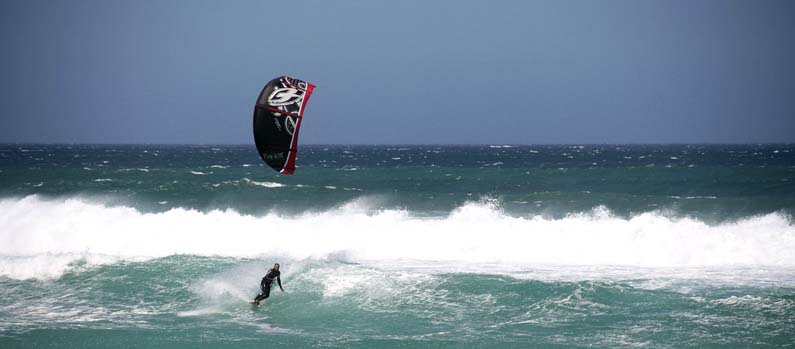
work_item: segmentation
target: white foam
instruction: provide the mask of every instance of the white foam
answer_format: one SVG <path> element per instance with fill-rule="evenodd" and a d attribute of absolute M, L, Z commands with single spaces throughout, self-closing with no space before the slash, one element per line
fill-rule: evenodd
<path fill-rule="evenodd" d="M 247 183 L 252 185 L 270 188 L 275 188 L 284 187 L 285 185 L 280 183 L 274 182 L 262 182 L 251 180 L 248 178 L 243 178 L 243 180 Z"/>
<path fill-rule="evenodd" d="M 792 309 L 793 303 L 792 301 L 785 299 L 763 297 L 761 296 L 743 295 L 745 296 L 732 296 L 725 298 L 711 301 L 713 304 L 721 306 L 738 307 L 748 308 L 758 312 L 769 312 L 778 313 L 782 315 L 786 313 L 790 309 Z"/>
<path fill-rule="evenodd" d="M 670 218 L 655 212 L 649 212 L 627 219 L 613 216 L 604 208 L 559 219 L 513 217 L 503 213 L 495 203 L 471 201 L 444 217 L 418 217 L 401 210 L 372 210 L 379 205 L 371 200 L 357 200 L 332 210 L 287 216 L 271 212 L 260 216 L 243 215 L 233 210 L 214 210 L 208 212 L 179 208 L 160 213 L 143 213 L 133 208 L 122 206 L 108 206 L 80 198 L 48 200 L 34 196 L 0 199 L 0 275 L 16 278 L 59 276 L 74 261 L 97 255 L 123 259 L 163 257 L 175 254 L 214 255 L 237 257 L 254 257 L 264 255 L 279 255 L 295 259 L 324 258 L 341 252 L 353 259 L 375 261 L 410 260 L 438 262 L 495 263 L 507 265 L 615 265 L 656 267 L 681 266 L 726 266 L 749 265 L 795 266 L 795 228 L 783 214 L 775 213 L 711 226 L 693 218 Z M 268 240 L 267 244 L 249 243 Z"/>
<path fill-rule="evenodd" d="M 118 257 L 97 254 L 83 253 L 75 253 L 55 254 L 45 253 L 36 255 L 22 256 L 10 256 L 3 254 L 0 258 L 0 276 L 6 276 L 14 279 L 51 278 L 55 278 L 61 276 L 64 272 L 78 268 L 85 268 L 97 265 L 114 263 L 123 259 Z M 146 260 L 143 258 L 131 258 L 134 260 Z"/>

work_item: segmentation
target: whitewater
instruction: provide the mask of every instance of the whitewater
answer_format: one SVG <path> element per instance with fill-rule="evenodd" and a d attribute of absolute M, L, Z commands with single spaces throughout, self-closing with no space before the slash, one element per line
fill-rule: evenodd
<path fill-rule="evenodd" d="M 617 145 L 373 146 L 308 146 L 301 154 L 296 176 L 279 176 L 257 163 L 256 153 L 243 146 L 78 145 L 0 145 L 0 347 L 46 347 L 56 343 L 69 347 L 262 347 L 490 347 L 595 346 L 599 347 L 786 346 L 795 342 L 795 163 L 795 148 L 789 145 L 710 145 L 640 146 Z M 284 294 L 275 289 L 259 309 L 246 303 L 257 294 L 260 278 L 276 262 L 282 263 Z"/>
<path fill-rule="evenodd" d="M 693 218 L 671 218 L 657 212 L 644 213 L 627 219 L 616 217 L 603 207 L 559 219 L 538 217 L 513 217 L 502 212 L 494 201 L 470 202 L 438 218 L 417 217 L 404 210 L 371 210 L 366 199 L 356 200 L 329 211 L 304 213 L 296 216 L 268 213 L 258 216 L 241 214 L 231 209 L 205 212 L 178 208 L 159 213 L 143 213 L 131 207 L 105 205 L 78 198 L 46 200 L 35 196 L 0 200 L 0 275 L 18 279 L 58 277 L 76 260 L 84 259 L 94 264 L 162 257 L 178 254 L 248 258 L 264 255 L 281 256 L 293 259 L 318 259 L 342 255 L 352 260 L 381 261 L 407 260 L 433 262 L 490 263 L 510 265 L 616 265 L 650 267 L 751 266 L 795 266 L 795 228 L 786 216 L 776 213 L 711 226 Z"/>

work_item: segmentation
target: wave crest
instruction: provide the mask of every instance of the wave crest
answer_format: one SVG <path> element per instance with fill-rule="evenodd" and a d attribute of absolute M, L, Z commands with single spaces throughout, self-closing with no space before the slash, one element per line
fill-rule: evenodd
<path fill-rule="evenodd" d="M 276 255 L 297 259 L 322 258 L 342 254 L 358 260 L 399 260 L 480 262 L 514 264 L 669 266 L 769 265 L 795 266 L 795 229 L 786 215 L 775 213 L 712 225 L 693 218 L 671 218 L 657 212 L 648 212 L 627 219 L 614 216 L 604 207 L 558 219 L 515 217 L 503 213 L 496 201 L 469 202 L 440 218 L 419 217 L 407 211 L 390 209 L 375 211 L 366 207 L 370 200 L 356 200 L 332 210 L 287 216 L 272 212 L 259 216 L 245 215 L 230 209 L 205 212 L 190 209 L 176 208 L 162 213 L 143 213 L 131 207 L 105 205 L 81 198 L 45 199 L 35 196 L 0 200 L 0 275 L 16 278 L 57 275 L 74 260 L 90 255 L 110 256 L 97 262 L 160 257 L 179 254 L 249 257 Z M 41 255 L 57 259 L 53 270 L 45 268 Z"/>

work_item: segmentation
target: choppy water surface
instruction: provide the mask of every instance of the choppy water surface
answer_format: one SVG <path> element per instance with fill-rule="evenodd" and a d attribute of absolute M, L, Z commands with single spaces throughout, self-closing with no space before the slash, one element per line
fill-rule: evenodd
<path fill-rule="evenodd" d="M 80 346 L 192 347 L 199 346 L 483 347 L 574 346 L 779 346 L 795 344 L 795 226 L 795 148 L 790 145 L 357 146 L 305 146 L 299 156 L 297 175 L 282 176 L 263 166 L 250 146 L 63 145 L 1 145 L 0 150 L 0 347 Z M 277 292 L 258 309 L 248 305 L 264 272 L 275 261 L 282 262 L 285 293 Z"/>

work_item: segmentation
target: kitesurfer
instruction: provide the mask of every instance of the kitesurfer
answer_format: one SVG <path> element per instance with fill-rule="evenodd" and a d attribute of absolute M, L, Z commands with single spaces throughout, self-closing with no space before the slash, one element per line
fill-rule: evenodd
<path fill-rule="evenodd" d="M 275 263 L 273 268 L 269 269 L 265 276 L 261 279 L 261 287 L 262 293 L 258 294 L 255 299 L 250 303 L 255 305 L 259 305 L 261 301 L 269 297 L 273 281 L 276 280 L 278 284 L 281 291 L 284 292 L 283 288 L 281 284 L 279 267 L 280 267 L 279 263 Z"/>

